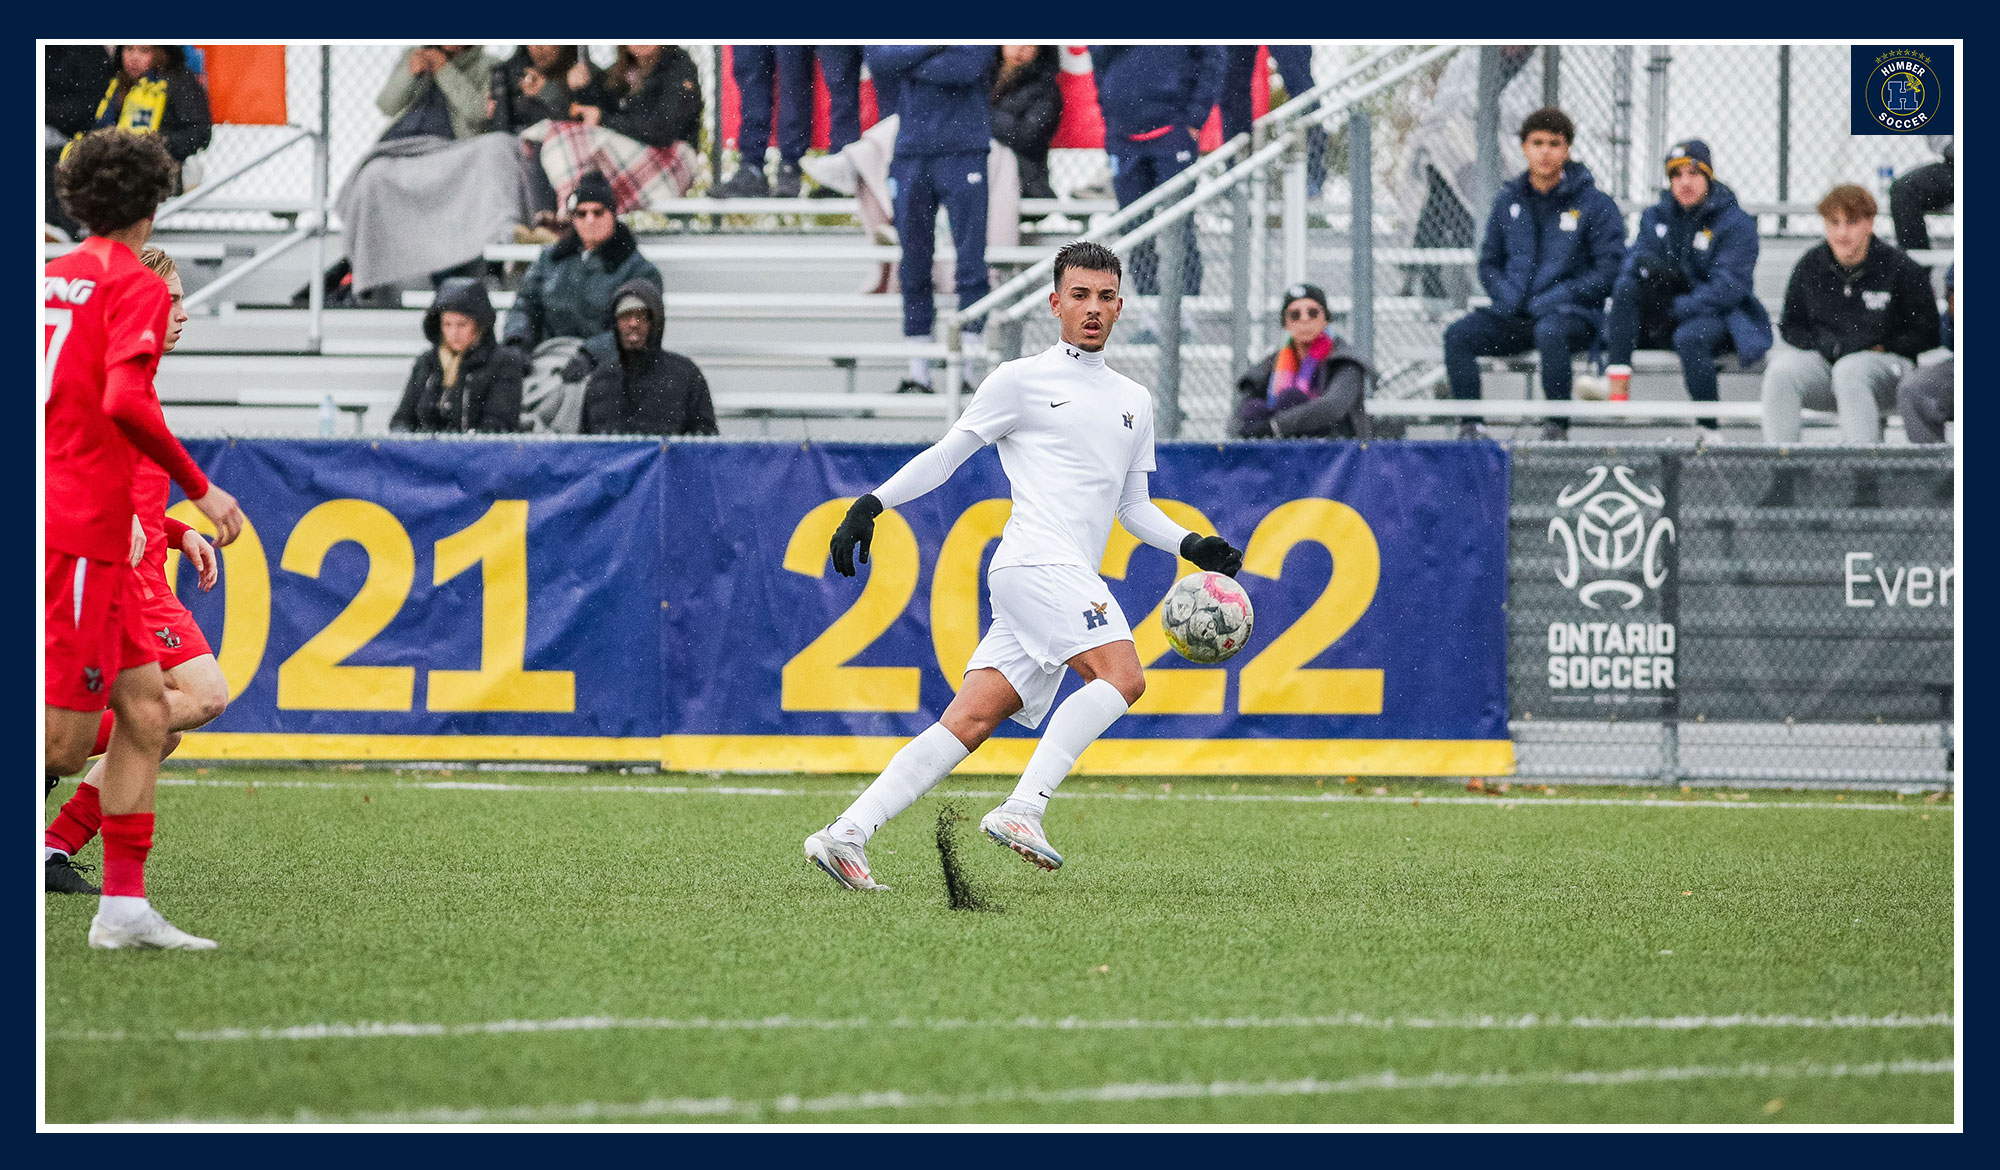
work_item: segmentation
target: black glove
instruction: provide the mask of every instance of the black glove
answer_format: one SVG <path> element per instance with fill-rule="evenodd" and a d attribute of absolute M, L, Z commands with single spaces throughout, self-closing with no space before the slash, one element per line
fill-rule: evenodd
<path fill-rule="evenodd" d="M 856 560 L 865 565 L 869 560 L 869 551 L 875 519 L 884 509 L 878 498 L 872 494 L 865 494 L 854 501 L 831 539 L 830 548 L 834 569 L 843 576 L 852 577 L 856 576 Z"/>
<path fill-rule="evenodd" d="M 1191 532 L 1183 541 L 1180 548 L 1180 556 L 1206 571 L 1220 572 L 1232 578 L 1236 576 L 1243 563 L 1243 554 L 1218 535 L 1203 537 Z"/>

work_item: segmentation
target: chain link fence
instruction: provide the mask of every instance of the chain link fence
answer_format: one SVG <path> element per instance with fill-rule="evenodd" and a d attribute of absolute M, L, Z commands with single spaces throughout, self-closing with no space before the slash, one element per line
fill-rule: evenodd
<path fill-rule="evenodd" d="M 1695 449 L 1625 445 L 1613 449 L 1554 444 L 1517 448 L 1513 455 L 1508 608 L 1510 713 L 1520 776 L 1946 788 L 1955 782 L 1953 657 L 1958 590 L 1954 553 L 1954 458 L 1949 449 Z"/>

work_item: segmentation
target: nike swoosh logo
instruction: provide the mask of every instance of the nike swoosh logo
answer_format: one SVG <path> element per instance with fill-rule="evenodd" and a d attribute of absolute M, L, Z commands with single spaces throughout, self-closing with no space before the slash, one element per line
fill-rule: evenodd
<path fill-rule="evenodd" d="M 1053 402 L 1050 404 L 1051 408 L 1059 407 L 1059 406 L 1067 404 L 1070 400 L 1065 400 L 1061 402 Z"/>

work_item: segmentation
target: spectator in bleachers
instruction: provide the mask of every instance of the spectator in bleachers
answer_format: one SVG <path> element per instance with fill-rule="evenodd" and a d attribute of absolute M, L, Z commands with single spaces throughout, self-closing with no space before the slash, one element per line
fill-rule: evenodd
<path fill-rule="evenodd" d="M 990 291 L 985 258 L 988 227 L 987 167 L 991 133 L 989 94 L 998 56 L 990 45 L 870 45 L 864 52 L 879 95 L 890 92 L 899 123 L 888 177 L 896 229 L 903 249 L 899 273 L 903 305 L 903 336 L 926 343 L 934 341 L 933 261 L 936 219 L 941 207 L 947 214 L 956 257 L 955 282 L 959 308 L 967 308 Z M 925 359 L 916 356 L 900 389 L 929 391 L 931 371 Z M 967 349 L 983 357 L 979 336 L 983 321 L 966 322 Z"/>
<path fill-rule="evenodd" d="M 1955 419 L 1954 387 L 1956 362 L 1954 358 L 1916 370 L 1903 378 L 1897 388 L 1898 407 L 1905 426 L 1906 437 L 1912 444 L 1935 444 L 1944 442 L 1944 424 Z M 1945 279 L 1948 314 L 1944 319 L 1943 342 L 1949 348 L 1953 343 L 1952 335 L 1955 318 L 1955 266 L 1947 268 Z"/>
<path fill-rule="evenodd" d="M 405 283 L 426 279 L 434 289 L 446 278 L 482 268 L 481 252 L 490 243 L 511 238 L 514 228 L 531 217 L 531 168 L 512 135 L 484 132 L 489 77 L 494 64 L 477 45 L 416 46 L 403 53 L 377 97 L 377 105 L 393 121 L 340 188 L 335 210 L 345 229 L 348 258 L 324 275 L 331 304 L 365 302 L 396 293 Z M 292 300 L 305 303 L 303 289 Z"/>
<path fill-rule="evenodd" d="M 1895 406 L 1897 381 L 1914 369 L 1917 355 L 1939 344 L 1939 318 L 1928 271 L 1894 246 L 1872 236 L 1877 202 L 1865 188 L 1847 183 L 1833 188 L 1818 204 L 1826 239 L 1802 255 L 1788 282 L 1778 330 L 1787 347 L 1775 350 L 1762 381 L 1763 438 L 1772 445 L 1789 445 L 1800 440 L 1802 408 L 1836 409 L 1842 444 L 1873 445 L 1881 442 L 1883 413 Z"/>
<path fill-rule="evenodd" d="M 1314 284 L 1302 283 L 1286 288 L 1280 320 L 1290 339 L 1269 357 L 1246 371 L 1238 380 L 1239 406 L 1237 432 L 1242 438 L 1295 437 L 1370 438 L 1371 429 L 1364 402 L 1366 387 L 1374 374 L 1366 362 L 1328 330 L 1330 315 L 1325 292 Z"/>
<path fill-rule="evenodd" d="M 1060 68 L 1058 47 L 1053 45 L 1004 45 L 989 101 L 993 139 L 1011 150 L 1016 161 L 1022 198 L 1055 198 L 1050 181 L 1048 158 L 1051 143 L 1063 115 L 1063 100 L 1058 80 Z"/>
<path fill-rule="evenodd" d="M 860 77 L 863 55 L 861 47 L 852 45 L 731 45 L 731 70 L 739 96 L 739 166 L 729 179 L 710 192 L 717 197 L 798 197 L 802 190 L 801 162 L 812 144 L 816 57 L 829 94 L 829 153 L 836 153 L 860 137 Z M 764 167 L 772 130 L 774 85 L 776 90 L 778 164 L 774 182 L 767 182 Z M 834 196 L 840 192 L 816 187 L 814 196 Z"/>
<path fill-rule="evenodd" d="M 1252 85 L 1259 47 L 1267 49 L 1270 62 L 1276 65 L 1282 79 L 1288 99 L 1301 97 L 1314 87 L 1311 66 L 1312 46 L 1308 44 L 1263 45 L 1228 45 L 1225 83 L 1220 101 L 1221 129 L 1224 143 L 1250 130 L 1253 123 Z M 1324 157 L 1328 136 L 1322 127 L 1315 125 L 1308 132 L 1307 179 L 1309 197 L 1316 199 L 1322 194 L 1325 177 Z"/>
<path fill-rule="evenodd" d="M 184 166 L 187 159 L 209 145 L 213 133 L 206 87 L 187 67 L 186 50 L 180 45 L 116 45 L 118 69 L 103 86 L 88 125 L 74 137 L 95 129 L 114 127 L 142 134 L 157 134 L 176 163 Z M 181 190 L 180 169 L 176 170 L 175 193 Z"/>
<path fill-rule="evenodd" d="M 583 380 L 581 434 L 713 435 L 718 433 L 710 392 L 699 366 L 685 356 L 663 349 L 664 307 L 659 288 L 640 278 L 618 288 L 611 315 L 612 329 L 587 341 L 571 370 Z"/>
<path fill-rule="evenodd" d="M 1199 135 L 1223 91 L 1227 63 L 1225 49 L 1218 45 L 1091 45 L 1090 51 L 1116 200 L 1122 209 L 1194 164 L 1199 149 Z M 1132 250 L 1129 261 L 1136 293 L 1143 296 L 1158 293 L 1158 258 L 1151 240 Z M 1203 272 L 1191 216 L 1183 221 L 1185 295 L 1199 295 Z M 1141 312 L 1142 331 L 1147 316 Z"/>
<path fill-rule="evenodd" d="M 520 45 L 509 59 L 495 67 L 491 75 L 487 107 L 488 131 L 515 135 L 541 122 L 568 120 L 579 95 L 592 95 L 600 75 L 578 45 Z M 516 242 L 553 242 L 558 196 L 538 162 L 527 168 L 537 231 L 516 233 Z"/>
<path fill-rule="evenodd" d="M 1709 146 L 1699 139 L 1676 143 L 1664 160 L 1670 189 L 1642 215 L 1637 237 L 1626 252 L 1612 296 L 1607 325 L 1608 396 L 1615 401 L 1628 398 L 1634 348 L 1671 348 L 1678 354 L 1690 399 L 1712 403 L 1719 399 L 1718 356 L 1732 350 L 1747 367 L 1770 350 L 1774 336 L 1768 314 L 1755 293 L 1753 278 L 1759 252 L 1756 221 L 1741 209 L 1732 190 L 1715 179 Z M 1714 418 L 1701 418 L 1697 424 L 1713 433 L 1718 424 Z"/>
<path fill-rule="evenodd" d="M 502 334 L 504 344 L 528 354 L 553 338 L 587 338 L 604 331 L 617 289 L 633 279 L 643 279 L 662 289 L 663 281 L 657 268 L 640 253 L 636 236 L 616 218 L 616 199 L 608 178 L 593 171 L 582 174 L 569 200 L 569 225 L 557 243 L 547 247 L 525 274 Z"/>
<path fill-rule="evenodd" d="M 581 95 L 590 96 L 600 74 L 575 45 L 523 45 L 509 58 L 493 68 L 487 102 L 487 129 L 513 134 L 544 120 L 569 120 L 571 108 Z"/>
<path fill-rule="evenodd" d="M 1904 250 L 1929 250 L 1931 243 L 1924 215 L 1953 206 L 1955 202 L 1954 139 L 1949 135 L 1930 135 L 1925 137 L 1930 147 L 1939 154 L 1941 160 L 1916 167 L 1893 180 L 1888 193 L 1890 213 L 1898 247 Z"/>
<path fill-rule="evenodd" d="M 1548 400 L 1568 401 L 1572 391 L 1572 355 L 1589 347 L 1603 327 L 1603 305 L 1616 277 L 1624 250 L 1624 221 L 1613 198 L 1597 188 L 1590 170 L 1569 158 L 1575 125 L 1561 110 L 1550 107 L 1535 111 L 1522 122 L 1519 135 L 1527 170 L 1503 186 L 1496 198 L 1480 245 L 1478 274 L 1492 304 L 1474 309 L 1446 328 L 1444 339 L 1445 365 L 1453 398 L 1470 401 L 1482 397 L 1478 357 L 1538 352 L 1542 387 Z M 1568 420 L 1551 418 L 1540 426 L 1543 440 L 1565 440 L 1568 434 Z M 1462 419 L 1459 438 L 1480 438 L 1485 432 L 1475 417 Z"/>
<path fill-rule="evenodd" d="M 678 45 L 618 45 L 616 61 L 587 92 L 575 95 L 566 121 L 549 122 L 539 143 L 539 158 L 561 204 L 566 204 L 581 175 L 593 170 L 607 177 L 618 194 L 615 213 L 648 207 L 686 195 L 696 178 L 703 103 L 698 72 L 692 57 Z"/>
<path fill-rule="evenodd" d="M 103 45 L 44 45 L 44 162 L 45 222 L 73 238 L 80 238 L 85 230 L 66 214 L 55 195 L 54 168 L 71 139 L 93 128 L 97 106 L 118 67 L 115 46 Z"/>
<path fill-rule="evenodd" d="M 392 122 L 379 141 L 418 137 L 431 137 L 455 140 L 471 138 L 485 129 L 484 104 L 494 63 L 479 47 L 464 45 L 421 45 L 406 50 L 376 98 L 378 107 Z"/>
<path fill-rule="evenodd" d="M 389 429 L 400 432 L 511 432 L 517 429 L 521 405 L 523 371 L 519 354 L 496 344 L 493 335 L 495 315 L 482 280 L 461 277 L 449 279 L 440 287 L 423 320 L 424 335 L 433 345 L 416 358 L 400 403 L 391 420 Z"/>

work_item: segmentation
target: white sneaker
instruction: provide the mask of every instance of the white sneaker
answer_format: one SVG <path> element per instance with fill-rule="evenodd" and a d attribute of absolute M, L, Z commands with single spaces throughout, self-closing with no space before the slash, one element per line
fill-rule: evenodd
<path fill-rule="evenodd" d="M 216 941 L 191 935 L 172 925 L 156 909 L 149 907 L 136 919 L 125 924 L 106 921 L 101 912 L 93 918 L 88 935 L 89 946 L 98 949 L 142 949 L 211 950 L 219 948 Z"/>
<path fill-rule="evenodd" d="M 841 151 L 819 156 L 801 157 L 799 165 L 804 174 L 820 186 L 829 188 L 847 196 L 855 196 L 858 190 L 858 175 L 855 168 Z"/>
<path fill-rule="evenodd" d="M 829 827 L 807 837 L 804 843 L 804 854 L 810 860 L 845 888 L 864 891 L 887 890 L 891 888 L 874 881 L 862 846 L 838 840 L 831 835 Z"/>
<path fill-rule="evenodd" d="M 981 821 L 980 828 L 997 843 L 1014 851 L 1033 864 L 1051 872 L 1064 864 L 1061 855 L 1054 850 L 1043 833 L 1040 813 L 1029 811 L 1009 801 L 988 813 Z"/>
<path fill-rule="evenodd" d="M 1607 401 L 1609 397 L 1609 389 L 1607 379 L 1594 375 L 1584 374 L 1575 376 L 1573 383 L 1574 397 L 1581 400 L 1596 401 Z"/>

